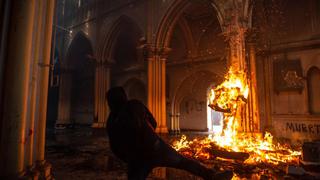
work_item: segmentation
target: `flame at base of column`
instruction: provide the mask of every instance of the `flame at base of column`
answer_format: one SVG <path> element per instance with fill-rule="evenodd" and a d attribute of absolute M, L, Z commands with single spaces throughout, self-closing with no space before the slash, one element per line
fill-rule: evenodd
<path fill-rule="evenodd" d="M 270 132 L 266 132 L 264 138 L 262 134 L 252 133 L 246 133 L 240 132 L 240 128 L 239 123 L 242 117 L 242 110 L 244 109 L 247 102 L 249 91 L 246 75 L 246 73 L 241 71 L 236 72 L 230 69 L 225 78 L 225 81 L 215 88 L 210 91 L 209 98 L 209 106 L 213 109 L 224 113 L 224 124 L 223 131 L 219 134 L 212 134 L 203 139 L 194 139 L 190 141 L 187 140 L 186 136 L 182 136 L 180 140 L 173 143 L 173 147 L 182 154 L 202 160 L 215 158 L 213 153 L 210 153 L 210 149 L 217 148 L 217 147 L 230 152 L 244 152 L 249 154 L 249 157 L 243 162 L 248 164 L 263 163 L 273 164 L 276 165 L 280 163 L 297 163 L 300 155 L 301 155 L 301 151 L 295 151 L 287 144 L 275 143 Z"/>

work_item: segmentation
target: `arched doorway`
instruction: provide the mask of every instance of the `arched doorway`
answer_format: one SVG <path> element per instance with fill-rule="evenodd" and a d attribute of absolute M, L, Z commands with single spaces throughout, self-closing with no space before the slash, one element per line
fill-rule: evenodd
<path fill-rule="evenodd" d="M 217 15 L 216 10 L 212 5 L 206 1 L 201 2 L 179 1 L 172 3 L 182 8 L 178 9 L 170 9 L 171 13 L 177 17 L 165 16 L 167 22 L 162 21 L 164 29 L 160 29 L 157 41 L 159 41 L 171 48 L 166 65 L 167 74 L 171 77 L 170 82 L 170 92 L 176 92 L 168 97 L 172 102 L 168 104 L 172 106 L 170 108 L 171 121 L 176 121 L 170 125 L 175 125 L 178 117 L 179 125 L 180 130 L 198 130 L 202 131 L 213 130 L 213 123 L 215 122 L 213 118 L 217 118 L 215 112 L 209 111 L 207 101 L 208 89 L 213 83 L 217 83 L 218 78 L 215 74 L 225 74 L 227 68 L 226 63 L 227 51 L 227 47 Z M 181 79 L 185 79 L 182 83 L 181 84 Z M 165 27 L 170 27 L 167 31 Z M 167 26 L 163 24 L 168 22 Z"/>
<path fill-rule="evenodd" d="M 208 106 L 207 107 L 207 125 L 209 132 L 211 132 L 217 134 L 221 133 L 223 129 L 223 113 L 214 110 Z M 211 92 L 216 86 L 216 84 L 212 84 L 208 87 L 207 92 L 207 106 L 209 103 L 209 95 Z"/>
<path fill-rule="evenodd" d="M 76 35 L 72 41 L 68 50 L 67 57 L 67 71 L 70 75 L 70 84 L 71 82 L 70 91 L 70 119 L 73 124 L 90 125 L 93 123 L 94 113 L 94 83 L 95 65 L 94 61 L 89 57 L 93 57 L 93 51 L 91 43 L 88 39 L 84 34 L 80 32 Z"/>
<path fill-rule="evenodd" d="M 209 71 L 199 71 L 186 78 L 181 84 L 177 90 L 173 102 L 173 106 L 175 106 L 176 112 L 179 112 L 180 118 L 180 130 L 186 130 L 207 131 L 210 129 L 212 130 L 211 124 L 208 124 L 208 111 L 207 107 L 208 107 L 207 101 L 208 97 L 208 90 L 212 85 L 212 83 L 218 83 L 220 78 L 215 74 Z"/>
<path fill-rule="evenodd" d="M 316 67 L 311 67 L 313 68 L 310 68 L 307 74 L 308 91 L 309 109 L 310 114 L 320 114 L 320 69 Z"/>

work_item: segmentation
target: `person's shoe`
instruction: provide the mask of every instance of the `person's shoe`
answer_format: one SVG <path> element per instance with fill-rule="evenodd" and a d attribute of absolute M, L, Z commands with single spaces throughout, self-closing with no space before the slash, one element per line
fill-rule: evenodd
<path fill-rule="evenodd" d="M 233 175 L 233 171 L 228 170 L 224 171 L 216 172 L 213 177 L 214 180 L 228 180 L 232 179 Z"/>

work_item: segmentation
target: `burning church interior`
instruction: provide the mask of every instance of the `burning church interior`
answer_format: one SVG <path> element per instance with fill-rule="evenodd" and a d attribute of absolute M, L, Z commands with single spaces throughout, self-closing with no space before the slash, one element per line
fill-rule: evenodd
<path fill-rule="evenodd" d="M 123 87 L 128 99 L 137 99 L 150 111 L 158 126 L 154 130 L 166 143 L 181 155 L 217 171 L 232 171 L 234 179 L 320 179 L 320 0 L 44 0 L 5 0 L 0 2 L 1 27 L 0 68 L 0 179 L 127 179 L 127 164 L 118 158 L 110 147 L 109 133 L 106 129 L 111 109 L 108 104 L 107 92 L 114 87 Z M 155 167 L 146 179 L 199 179 L 189 172 L 167 167 Z"/>

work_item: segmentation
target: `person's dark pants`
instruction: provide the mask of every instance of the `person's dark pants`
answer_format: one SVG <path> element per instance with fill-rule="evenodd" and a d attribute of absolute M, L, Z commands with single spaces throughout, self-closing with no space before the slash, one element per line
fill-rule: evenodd
<path fill-rule="evenodd" d="M 132 162 L 128 164 L 128 180 L 144 180 L 152 170 L 153 168 L 158 167 L 168 167 L 180 169 L 185 170 L 197 176 L 207 179 L 213 174 L 213 171 L 203 166 L 198 162 L 191 159 L 185 157 L 180 154 L 170 146 L 164 142 L 160 139 L 155 145 L 154 152 L 151 152 L 148 156 Z"/>

